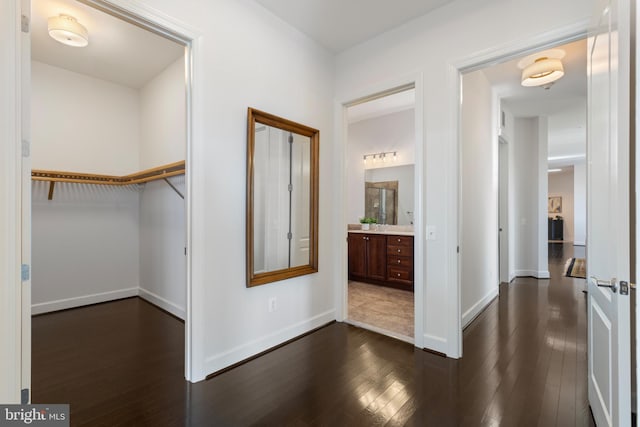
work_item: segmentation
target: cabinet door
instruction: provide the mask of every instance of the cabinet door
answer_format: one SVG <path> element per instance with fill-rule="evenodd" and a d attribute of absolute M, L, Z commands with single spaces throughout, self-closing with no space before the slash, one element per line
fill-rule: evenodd
<path fill-rule="evenodd" d="M 372 279 L 382 280 L 386 280 L 387 249 L 387 241 L 385 235 L 375 235 L 367 235 L 368 251 L 368 255 L 367 259 L 368 263 L 367 267 L 368 269 L 368 277 Z"/>
<path fill-rule="evenodd" d="M 367 235 L 356 233 L 349 233 L 348 238 L 348 267 L 349 277 L 354 276 L 366 277 L 367 273 L 366 264 L 366 239 Z"/>

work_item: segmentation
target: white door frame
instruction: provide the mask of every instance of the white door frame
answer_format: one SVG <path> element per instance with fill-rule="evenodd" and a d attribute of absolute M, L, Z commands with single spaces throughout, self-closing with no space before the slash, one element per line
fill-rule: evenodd
<path fill-rule="evenodd" d="M 187 221 L 187 234 L 186 238 L 187 252 L 187 271 L 186 284 L 187 290 L 185 321 L 185 361 L 184 365 L 185 377 L 188 381 L 199 381 L 202 377 L 202 370 L 201 363 L 195 357 L 193 349 L 195 340 L 193 323 L 194 315 L 194 293 L 200 294 L 200 288 L 194 289 L 191 269 L 193 257 L 192 247 L 193 203 L 193 183 L 194 179 L 193 154 L 193 148 L 196 139 L 200 138 L 200 131 L 204 116 L 199 100 L 199 89 L 203 87 L 202 82 L 203 71 L 199 53 L 201 49 L 201 37 L 200 32 L 174 19 L 136 1 L 128 0 L 83 0 L 83 2 L 120 18 L 124 18 L 143 28 L 155 33 L 159 34 L 185 46 L 186 119 L 187 141 L 185 177 L 186 191 L 185 198 Z"/>
<path fill-rule="evenodd" d="M 536 36 L 513 41 L 482 51 L 478 53 L 454 60 L 448 63 L 447 93 L 454 95 L 455 102 L 450 103 L 450 117 L 454 118 L 450 143 L 447 144 L 451 158 L 455 159 L 455 164 L 459 168 L 462 150 L 461 127 L 462 89 L 462 74 L 474 71 L 547 48 L 583 39 L 587 37 L 589 21 L 585 20 L 578 23 L 559 28 Z M 460 308 L 461 302 L 460 257 L 449 266 L 448 276 L 452 278 L 457 285 L 448 287 L 448 309 L 456 317 L 447 319 L 449 348 L 447 354 L 451 357 L 462 357 L 462 314 Z M 454 178 L 455 189 L 457 197 L 448 203 L 454 203 L 452 210 L 458 219 L 456 234 L 448 240 L 448 252 L 456 254 L 460 240 L 462 227 L 461 218 L 461 188 L 460 171 L 458 170 Z"/>
<path fill-rule="evenodd" d="M 414 346 L 424 349 L 424 321 L 425 269 L 425 246 L 423 237 L 424 217 L 424 172 L 423 103 L 423 74 L 418 73 L 387 81 L 350 94 L 337 102 L 335 106 L 336 139 L 334 164 L 338 165 L 340 173 L 339 182 L 335 189 L 340 192 L 339 215 L 338 225 L 334 241 L 343 242 L 335 256 L 339 258 L 334 260 L 335 264 L 342 267 L 337 269 L 339 276 L 336 280 L 337 285 L 336 294 L 336 316 L 338 321 L 345 321 L 348 316 L 348 288 L 347 245 L 345 239 L 348 223 L 346 216 L 347 197 L 345 189 L 347 180 L 347 166 L 345 160 L 347 156 L 347 137 L 348 131 L 347 108 L 352 105 L 392 92 L 395 88 L 406 87 L 412 84 L 415 89 L 414 122 L 415 134 L 414 199 L 414 259 L 419 261 L 414 263 Z"/>
<path fill-rule="evenodd" d="M 186 269 L 187 273 L 186 282 L 185 344 L 185 378 L 189 381 L 197 381 L 202 379 L 200 364 L 194 359 L 193 348 L 194 344 L 193 311 L 194 292 L 192 278 L 192 267 L 193 253 L 192 249 L 193 201 L 193 184 L 194 172 L 192 163 L 195 140 L 200 138 L 200 131 L 204 116 L 199 100 L 199 89 L 203 87 L 202 82 L 203 71 L 199 53 L 201 49 L 201 37 L 200 32 L 154 9 L 132 0 L 80 0 L 80 1 L 105 12 L 126 20 L 145 29 L 170 39 L 185 46 L 186 122 L 186 160 L 185 177 L 186 191 L 185 198 L 187 227 L 186 232 Z"/>
<path fill-rule="evenodd" d="M 21 117 L 22 103 L 20 90 L 22 86 L 21 35 L 21 0 L 10 0 L 0 2 L 0 61 L 3 65 L 0 69 L 0 207 L 0 234 L 1 238 L 0 245 L 0 343 L 0 379 L 0 403 L 20 403 L 22 383 L 22 310 L 21 257 L 23 245 L 21 240 L 22 228 L 22 179 L 21 174 L 22 167 L 21 142 L 23 138 Z"/>
<path fill-rule="evenodd" d="M 0 55 L 5 65 L 0 72 L 0 87 L 4 91 L 0 101 L 0 118 L 3 122 L 1 129 L 6 129 L 0 145 L 1 158 L 6 164 L 1 165 L 2 181 L 7 188 L 0 186 L 0 198 L 3 206 L 12 207 L 0 214 L 0 235 L 7 236 L 0 247 L 0 302 L 8 305 L 0 310 L 0 338 L 5 342 L 15 342 L 16 346 L 0 346 L 0 367 L 3 379 L 8 377 L 9 381 L 0 383 L 0 402 L 19 401 L 20 387 L 20 347 L 21 315 L 18 311 L 20 296 L 15 283 L 20 283 L 20 260 L 18 256 L 22 250 L 20 238 L 21 222 L 21 205 L 20 194 L 22 187 L 19 177 L 21 161 L 20 140 L 21 100 L 18 93 L 7 91 L 8 96 L 4 96 L 5 89 L 20 87 L 21 75 L 19 60 L 21 53 L 20 40 L 21 0 L 4 0 L 0 9 L 1 36 Z M 186 181 L 187 257 L 185 337 L 185 378 L 190 381 L 198 381 L 204 378 L 202 359 L 195 350 L 202 341 L 201 330 L 194 326 L 194 318 L 198 318 L 196 302 L 203 291 L 201 284 L 195 287 L 192 280 L 193 246 L 192 231 L 194 215 L 193 183 L 198 171 L 194 165 L 194 147 L 201 144 L 203 137 L 204 110 L 202 105 L 203 69 L 201 32 L 154 9 L 132 0 L 81 0 L 86 4 L 129 21 L 185 45 L 185 71 L 187 120 Z M 13 233 L 4 233 L 4 226 Z M 4 369 L 8 370 L 11 375 L 4 375 Z"/>

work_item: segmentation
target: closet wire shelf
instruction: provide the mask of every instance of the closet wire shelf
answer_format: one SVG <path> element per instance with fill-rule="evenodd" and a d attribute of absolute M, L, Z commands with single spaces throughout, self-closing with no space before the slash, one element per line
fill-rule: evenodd
<path fill-rule="evenodd" d="M 185 174 L 185 161 L 177 162 L 145 170 L 132 174 L 121 176 L 106 175 L 61 171 L 37 170 L 32 170 L 31 175 L 33 181 L 45 181 L 50 182 L 48 200 L 52 200 L 56 182 L 73 183 L 105 185 L 124 186 L 136 184 L 141 184 L 158 180 L 165 180 L 177 194 L 184 199 L 184 195 L 173 186 L 166 178 Z"/>

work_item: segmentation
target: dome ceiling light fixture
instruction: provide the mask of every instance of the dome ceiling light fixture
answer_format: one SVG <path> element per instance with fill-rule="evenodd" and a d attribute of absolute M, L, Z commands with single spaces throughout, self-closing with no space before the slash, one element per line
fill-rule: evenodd
<path fill-rule="evenodd" d="M 552 49 L 533 54 L 526 57 L 519 61 L 518 66 L 522 70 L 521 81 L 522 86 L 528 87 L 541 86 L 548 90 L 558 79 L 564 76 L 564 69 L 561 60 L 565 55 L 564 51 L 560 49 Z"/>
<path fill-rule="evenodd" d="M 84 47 L 88 45 L 88 30 L 82 25 L 72 16 L 64 14 L 57 16 L 48 18 L 48 32 L 51 37 L 57 41 L 66 45 L 76 47 Z"/>

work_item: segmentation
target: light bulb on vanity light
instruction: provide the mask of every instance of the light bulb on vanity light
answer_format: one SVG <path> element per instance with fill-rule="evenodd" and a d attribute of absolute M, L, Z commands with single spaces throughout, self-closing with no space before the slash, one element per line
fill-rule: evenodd
<path fill-rule="evenodd" d="M 397 152 L 393 152 L 393 160 L 394 162 L 397 161 Z"/>
<path fill-rule="evenodd" d="M 384 153 L 381 154 L 382 158 L 382 161 L 385 162 L 386 162 L 386 154 Z"/>

